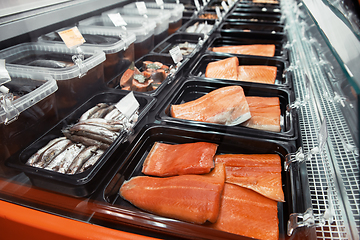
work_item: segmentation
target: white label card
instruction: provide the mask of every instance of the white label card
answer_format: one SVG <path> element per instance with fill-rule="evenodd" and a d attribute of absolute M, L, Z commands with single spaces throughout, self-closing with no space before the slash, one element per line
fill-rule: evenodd
<path fill-rule="evenodd" d="M 108 14 L 109 18 L 110 18 L 114 25 L 115 26 L 117 27 L 122 26 L 126 26 L 127 24 L 120 14 L 121 13 L 115 13 L 111 14 L 112 13 Z"/>
<path fill-rule="evenodd" d="M 222 1 L 221 4 L 225 12 L 228 12 L 229 8 L 225 1 Z"/>
<path fill-rule="evenodd" d="M 223 17 L 222 16 L 219 6 L 216 6 L 215 10 L 218 18 L 219 20 Z"/>
<path fill-rule="evenodd" d="M 139 103 L 136 99 L 133 92 L 132 91 L 129 93 L 124 97 L 117 103 L 115 105 L 116 108 L 129 119 L 139 108 L 140 104 Z"/>
<path fill-rule="evenodd" d="M 207 3 L 206 0 L 202 0 L 203 4 L 204 7 Z"/>
<path fill-rule="evenodd" d="M 164 4 L 163 0 L 156 0 L 156 4 L 160 7 L 164 5 Z"/>
<path fill-rule="evenodd" d="M 180 46 L 177 46 L 175 47 L 169 51 L 170 54 L 175 64 L 176 64 L 182 60 L 183 60 L 183 56 L 179 47 Z"/>
<path fill-rule="evenodd" d="M 227 0 L 228 5 L 231 6 L 232 6 L 232 0 Z"/>
<path fill-rule="evenodd" d="M 145 3 L 146 2 L 141 1 L 143 2 L 135 2 L 137 8 L 140 15 L 145 15 L 147 13 L 147 9 Z"/>
<path fill-rule="evenodd" d="M 195 5 L 197 9 L 198 12 L 199 10 L 200 12 L 201 8 L 200 4 L 198 0 L 194 0 Z"/>
<path fill-rule="evenodd" d="M 11 80 L 10 76 L 7 70 L 6 69 L 5 63 L 5 59 L 0 59 L 0 85 L 4 84 L 10 81 L 11 81 Z"/>
<path fill-rule="evenodd" d="M 59 32 L 58 33 L 68 48 L 73 48 L 77 47 L 81 45 L 85 42 L 85 40 L 77 27 L 73 27 L 73 28 Z"/>

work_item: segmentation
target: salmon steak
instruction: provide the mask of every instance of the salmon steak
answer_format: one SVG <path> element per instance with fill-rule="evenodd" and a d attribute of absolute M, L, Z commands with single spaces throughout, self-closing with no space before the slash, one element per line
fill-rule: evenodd
<path fill-rule="evenodd" d="M 248 65 L 240 65 L 242 66 L 238 66 L 238 75 L 237 80 L 242 81 L 252 82 L 270 84 L 275 84 L 276 77 L 277 73 L 277 67 L 275 66 L 268 66 Z"/>
<path fill-rule="evenodd" d="M 210 225 L 210 227 L 219 230 L 257 239 L 275 240 L 279 239 L 279 228 L 278 226 L 279 222 L 278 217 L 277 202 L 263 196 L 253 191 L 233 184 L 225 183 L 224 189 L 221 201 L 220 213 L 217 222 Z"/>
<path fill-rule="evenodd" d="M 214 169 L 210 173 L 202 175 L 184 175 L 161 178 L 148 176 L 139 176 L 131 178 L 129 181 L 124 182 L 120 189 L 120 194 L 123 198 L 139 208 L 158 215 L 193 223 L 202 224 L 208 221 L 213 223 L 217 220 L 220 208 L 221 196 L 225 182 L 225 170 L 223 164 L 216 164 Z"/>
<path fill-rule="evenodd" d="M 241 125 L 244 126 L 261 130 L 269 131 L 274 132 L 280 132 L 281 128 L 280 124 L 281 112 L 280 105 L 280 101 L 278 97 L 256 97 L 250 96 L 252 97 L 246 97 L 249 107 L 251 114 L 251 118 Z"/>
<path fill-rule="evenodd" d="M 281 168 L 281 160 L 279 155 L 275 154 L 224 154 L 215 156 L 215 163 L 224 163 L 226 171 L 226 182 L 234 184 L 253 190 L 266 197 L 279 202 L 284 202 L 284 194 L 282 189 Z"/>
<path fill-rule="evenodd" d="M 165 143 L 155 142 L 150 152 L 144 162 L 142 172 L 147 175 L 159 176 L 163 177 L 187 174 L 200 174 L 209 173 L 214 166 L 214 158 L 218 145 L 213 143 L 201 142 L 181 144 L 174 145 Z"/>
<path fill-rule="evenodd" d="M 212 78 L 226 79 L 233 80 L 237 80 L 238 76 L 238 70 L 239 62 L 237 57 L 230 57 L 232 58 L 228 58 L 221 60 L 208 63 L 205 73 L 205 77 Z"/>
<path fill-rule="evenodd" d="M 213 47 L 212 50 L 214 52 L 230 53 L 235 54 L 250 55 L 261 56 L 270 57 L 274 57 L 275 53 L 275 45 L 273 44 L 251 44 L 249 45 L 241 45 L 227 46 Z"/>
<path fill-rule="evenodd" d="M 251 115 L 248 104 L 245 97 L 243 89 L 241 86 L 229 86 L 227 87 L 219 88 L 195 100 L 177 105 L 172 105 L 170 111 L 171 116 L 175 118 L 205 122 L 229 125 L 232 126 L 237 125 L 250 119 Z"/>

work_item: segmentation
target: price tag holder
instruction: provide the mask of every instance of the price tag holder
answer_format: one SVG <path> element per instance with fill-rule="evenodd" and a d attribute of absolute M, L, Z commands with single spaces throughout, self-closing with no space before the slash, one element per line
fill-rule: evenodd
<path fill-rule="evenodd" d="M 143 2 L 135 2 L 137 8 L 140 15 L 146 15 L 147 11 L 147 9 L 145 3 L 146 2 L 141 1 Z"/>
<path fill-rule="evenodd" d="M 163 10 L 164 8 L 164 4 L 163 0 L 156 0 L 156 4 Z"/>
<path fill-rule="evenodd" d="M 126 26 L 127 24 L 120 14 L 121 13 L 115 13 L 111 14 L 112 13 L 108 14 L 108 16 L 112 22 L 113 22 L 114 26 L 118 27 L 122 26 Z"/>
<path fill-rule="evenodd" d="M 131 116 L 139 109 L 140 105 L 138 101 L 136 99 L 133 92 L 130 92 L 117 103 L 115 105 L 116 108 L 129 119 L 130 119 Z"/>
<path fill-rule="evenodd" d="M 229 8 L 225 1 L 222 1 L 221 4 L 225 12 L 228 12 L 229 10 Z"/>
<path fill-rule="evenodd" d="M 199 10 L 200 12 L 201 8 L 200 4 L 198 0 L 194 0 L 195 5 L 197 9 L 198 12 Z"/>
<path fill-rule="evenodd" d="M 77 47 L 81 45 L 85 42 L 85 40 L 77 27 L 73 27 L 73 28 L 59 32 L 58 33 L 63 41 L 69 49 L 71 49 Z"/>
<path fill-rule="evenodd" d="M 220 9 L 217 5 L 215 9 L 218 19 L 220 20 L 222 18 L 222 14 Z"/>
<path fill-rule="evenodd" d="M 203 4 L 203 6 L 206 6 L 207 4 L 206 0 L 202 0 Z"/>
<path fill-rule="evenodd" d="M 176 4 L 180 4 L 180 1 L 178 0 L 176 0 Z"/>
<path fill-rule="evenodd" d="M 2 85 L 10 81 L 11 81 L 10 75 L 9 74 L 7 70 L 6 69 L 5 63 L 5 59 L 0 59 L 0 85 Z"/>
<path fill-rule="evenodd" d="M 228 5 L 230 6 L 234 5 L 233 4 L 232 0 L 227 0 Z"/>
<path fill-rule="evenodd" d="M 179 46 L 175 46 L 177 47 L 172 48 L 169 52 L 175 64 L 176 64 L 183 60 L 183 56 L 182 54 Z"/>

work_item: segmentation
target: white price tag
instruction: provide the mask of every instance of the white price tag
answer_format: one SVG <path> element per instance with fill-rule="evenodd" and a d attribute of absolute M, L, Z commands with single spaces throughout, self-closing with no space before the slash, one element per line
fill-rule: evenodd
<path fill-rule="evenodd" d="M 207 3 L 206 0 L 202 0 L 203 4 L 204 7 Z"/>
<path fill-rule="evenodd" d="M 175 64 L 176 64 L 182 60 L 183 60 L 183 56 L 179 47 L 180 46 L 177 46 L 175 47 L 169 51 L 170 54 Z"/>
<path fill-rule="evenodd" d="M 115 26 L 117 27 L 122 26 L 126 26 L 127 24 L 120 14 L 121 13 L 116 13 L 112 14 L 108 14 L 109 18 L 110 18 L 114 25 Z"/>
<path fill-rule="evenodd" d="M 140 104 L 139 103 L 136 99 L 133 92 L 130 92 L 117 103 L 115 105 L 116 108 L 129 119 L 139 108 Z"/>
<path fill-rule="evenodd" d="M 198 12 L 199 10 L 200 12 L 201 8 L 200 4 L 198 0 L 194 0 L 195 5 L 197 9 Z"/>
<path fill-rule="evenodd" d="M 232 6 L 232 0 L 227 0 L 228 6 Z"/>
<path fill-rule="evenodd" d="M 141 1 L 143 2 L 135 2 L 137 8 L 140 15 L 145 15 L 147 13 L 147 9 L 145 3 L 146 2 Z"/>
<path fill-rule="evenodd" d="M 222 16 L 220 9 L 217 5 L 215 9 L 218 19 L 221 20 Z"/>
<path fill-rule="evenodd" d="M 180 1 L 178 0 L 176 0 L 176 4 L 180 4 Z"/>
<path fill-rule="evenodd" d="M 160 7 L 164 5 L 164 4 L 163 0 L 156 0 L 156 4 Z"/>
<path fill-rule="evenodd" d="M 58 33 L 68 48 L 73 48 L 77 47 L 81 45 L 85 42 L 85 40 L 77 27 L 73 27 L 73 28 L 59 32 Z"/>
<path fill-rule="evenodd" d="M 221 4 L 225 12 L 228 12 L 229 10 L 229 8 L 225 1 L 222 1 Z"/>
<path fill-rule="evenodd" d="M 7 70 L 6 69 L 5 63 L 5 59 L 0 59 L 0 85 L 4 84 L 10 81 L 11 81 L 11 80 L 10 76 Z"/>

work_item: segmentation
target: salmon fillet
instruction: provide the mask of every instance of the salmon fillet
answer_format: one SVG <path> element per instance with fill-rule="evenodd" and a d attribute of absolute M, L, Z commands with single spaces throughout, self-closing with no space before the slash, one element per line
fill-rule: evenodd
<path fill-rule="evenodd" d="M 236 54 L 251 55 L 262 56 L 269 57 L 273 57 L 275 54 L 275 45 L 273 44 L 253 44 L 251 45 L 239 45 L 229 46 L 213 47 L 212 50 L 214 52 L 219 52 Z"/>
<path fill-rule="evenodd" d="M 246 97 L 249 107 L 251 114 L 251 118 L 242 124 L 244 126 L 261 130 L 276 132 L 280 132 L 281 128 L 280 123 L 281 110 L 280 109 L 280 101 L 278 97 L 254 97 Z"/>
<path fill-rule="evenodd" d="M 216 223 L 210 225 L 210 227 L 223 231 L 258 239 L 275 240 L 279 239 L 279 228 L 278 226 L 279 222 L 278 217 L 277 202 L 267 198 L 255 192 L 245 188 L 231 184 L 225 183 L 223 195 L 222 195 L 220 211 L 218 219 Z"/>
<path fill-rule="evenodd" d="M 225 180 L 225 170 L 223 164 L 216 164 L 214 170 L 207 174 L 203 175 L 183 175 L 163 178 L 144 176 L 140 176 L 134 177 L 124 183 L 120 189 L 120 194 L 123 198 L 139 208 L 162 216 L 199 224 L 205 223 L 206 221 L 215 222 L 218 216 L 220 208 L 220 202 Z"/>
<path fill-rule="evenodd" d="M 222 155 L 215 155 L 215 163 L 224 163 L 226 171 L 226 182 L 234 184 L 251 189 L 266 197 L 276 201 L 284 202 L 284 194 L 282 189 L 281 168 L 281 160 L 279 155 L 275 154 L 226 154 Z"/>
<path fill-rule="evenodd" d="M 213 78 L 226 79 L 233 80 L 237 80 L 238 76 L 238 72 L 237 68 L 239 64 L 238 59 L 237 57 L 230 57 L 232 58 L 227 58 L 222 60 L 211 62 L 207 65 L 205 73 L 205 77 Z"/>
<path fill-rule="evenodd" d="M 177 118 L 197 121 L 215 123 L 229 125 L 231 126 L 239 124 L 251 118 L 250 111 L 243 90 L 241 86 L 230 86 L 217 89 L 195 100 L 182 104 L 176 105 L 172 105 L 170 111 L 172 117 Z"/>
<path fill-rule="evenodd" d="M 144 162 L 142 172 L 147 175 L 160 176 L 170 176 L 188 174 L 200 174 L 209 173 L 214 166 L 214 158 L 218 144 L 203 142 L 180 144 L 174 145 L 156 142 L 153 146 L 150 152 Z"/>
<path fill-rule="evenodd" d="M 277 67 L 273 66 L 266 66 L 246 65 L 241 65 L 243 66 L 238 66 L 238 75 L 237 80 L 242 81 L 253 82 L 269 84 L 275 84 L 276 77 L 277 73 Z"/>

